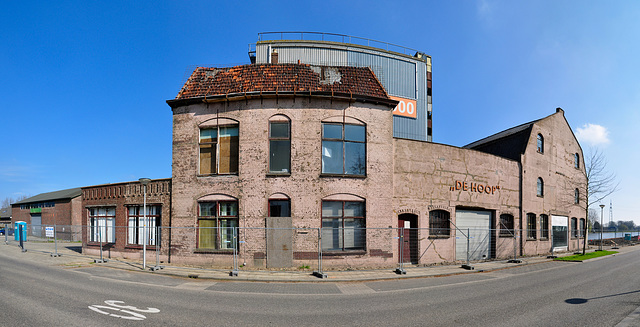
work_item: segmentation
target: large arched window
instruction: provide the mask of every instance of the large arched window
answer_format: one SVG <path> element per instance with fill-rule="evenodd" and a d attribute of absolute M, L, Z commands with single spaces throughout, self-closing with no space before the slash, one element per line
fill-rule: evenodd
<path fill-rule="evenodd" d="M 223 118 L 214 118 L 199 125 L 199 175 L 232 174 L 238 173 L 239 139 L 239 133 L 238 122 L 234 120 Z"/>
<path fill-rule="evenodd" d="M 527 213 L 527 239 L 531 240 L 535 240 L 536 239 L 537 233 L 536 214 L 532 213 Z"/>
<path fill-rule="evenodd" d="M 198 199 L 198 211 L 197 215 L 198 219 L 198 249 L 232 249 L 238 244 L 233 242 L 234 238 L 235 228 L 238 227 L 238 203 L 236 198 L 230 196 L 219 194 L 213 194 L 202 197 Z"/>
<path fill-rule="evenodd" d="M 541 134 L 537 134 L 537 152 L 542 153 L 544 153 L 544 138 Z"/>
<path fill-rule="evenodd" d="M 321 246 L 323 250 L 330 251 L 348 251 L 359 250 L 361 251 L 366 249 L 366 205 L 364 199 L 355 195 L 345 194 L 336 194 L 322 199 L 322 241 Z"/>
<path fill-rule="evenodd" d="M 542 178 L 540 177 L 538 177 L 537 182 L 537 196 L 539 197 L 543 197 L 544 195 L 544 182 Z"/>
<path fill-rule="evenodd" d="M 432 236 L 450 236 L 450 212 L 443 210 L 434 210 L 429 212 L 429 234 Z"/>

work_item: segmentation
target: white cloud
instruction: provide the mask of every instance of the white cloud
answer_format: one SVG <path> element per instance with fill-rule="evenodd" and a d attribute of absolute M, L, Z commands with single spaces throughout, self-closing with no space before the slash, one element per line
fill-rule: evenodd
<path fill-rule="evenodd" d="M 593 146 L 602 145 L 607 145 L 610 141 L 608 136 L 609 134 L 608 130 L 604 127 L 599 125 L 589 123 L 580 128 L 577 128 L 576 136 L 581 143 L 585 143 Z"/>

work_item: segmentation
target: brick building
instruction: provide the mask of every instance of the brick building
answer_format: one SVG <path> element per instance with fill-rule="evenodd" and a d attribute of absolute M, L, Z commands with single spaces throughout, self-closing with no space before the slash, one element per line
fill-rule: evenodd
<path fill-rule="evenodd" d="M 197 68 L 174 100 L 167 101 L 173 111 L 172 227 L 182 227 L 172 231 L 171 244 L 173 260 L 192 264 L 229 265 L 234 247 L 243 263 L 256 267 L 294 267 L 316 258 L 320 247 L 326 266 L 391 266 L 400 261 L 423 264 L 466 259 L 466 236 L 473 238 L 471 260 L 510 257 L 516 249 L 521 256 L 573 249 L 578 246 L 579 225 L 584 226 L 584 196 L 577 187 L 584 179 L 582 152 L 561 110 L 548 117 L 510 129 L 462 148 L 425 141 L 394 137 L 394 110 L 399 101 L 391 99 L 370 68 L 297 64 L 253 64 L 228 68 Z M 396 239 L 399 228 L 405 228 L 402 244 Z"/>
<path fill-rule="evenodd" d="M 82 233 L 83 253 L 97 256 L 100 252 L 100 244 L 109 257 L 122 257 L 136 259 L 141 258 L 145 232 L 144 227 L 144 218 L 147 217 L 147 245 L 148 251 L 155 251 L 157 243 L 163 254 L 168 255 L 168 251 L 170 239 L 169 230 L 162 227 L 171 226 L 171 179 L 155 179 L 148 182 L 146 193 L 147 214 L 144 216 L 144 185 L 139 181 L 91 186 L 82 188 L 82 219 L 84 227 Z"/>
<path fill-rule="evenodd" d="M 82 207 L 81 188 L 74 188 L 65 190 L 44 193 L 22 200 L 12 204 L 12 215 L 11 219 L 12 223 L 19 221 L 26 222 L 29 226 L 29 235 L 36 237 L 45 237 L 43 226 L 59 226 L 56 230 L 60 237 L 75 241 L 80 240 L 80 236 L 79 229 L 82 224 L 81 217 Z"/>

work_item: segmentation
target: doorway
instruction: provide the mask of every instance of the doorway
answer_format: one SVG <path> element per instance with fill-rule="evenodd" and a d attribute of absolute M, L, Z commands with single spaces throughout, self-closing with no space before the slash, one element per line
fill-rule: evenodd
<path fill-rule="evenodd" d="M 398 248 L 399 254 L 398 259 L 400 263 L 418 264 L 418 216 L 414 214 L 402 214 L 398 216 L 398 241 L 399 239 Z"/>

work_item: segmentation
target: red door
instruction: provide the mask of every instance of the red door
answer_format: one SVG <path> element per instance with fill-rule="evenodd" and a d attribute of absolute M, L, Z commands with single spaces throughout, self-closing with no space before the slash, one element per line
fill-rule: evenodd
<path fill-rule="evenodd" d="M 418 251 L 417 242 L 418 229 L 417 228 L 417 216 L 412 214 L 402 214 L 398 216 L 398 236 L 399 242 L 398 247 L 400 255 L 398 257 L 399 262 L 404 263 L 417 263 L 418 258 L 417 255 Z"/>

